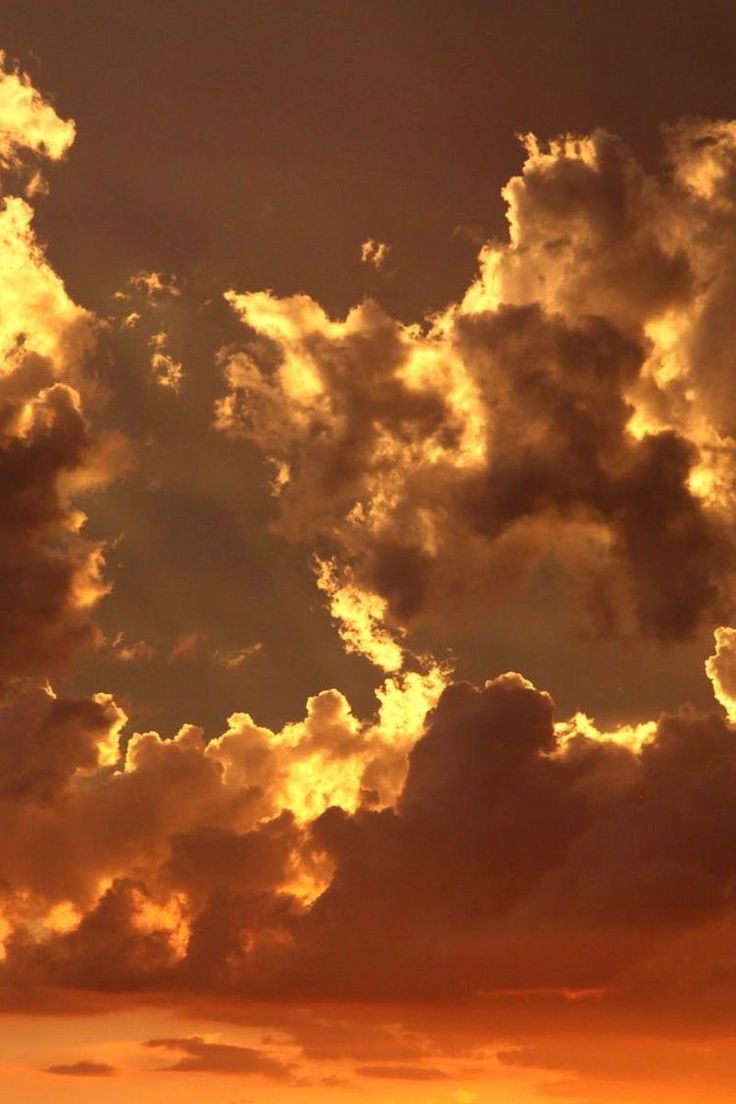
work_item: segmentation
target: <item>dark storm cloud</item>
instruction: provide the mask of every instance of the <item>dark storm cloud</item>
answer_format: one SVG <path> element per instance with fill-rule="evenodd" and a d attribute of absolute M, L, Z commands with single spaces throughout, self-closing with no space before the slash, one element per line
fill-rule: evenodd
<path fill-rule="evenodd" d="M 84 517 L 74 499 L 79 492 L 101 484 L 113 473 L 118 438 L 94 435 L 81 409 L 82 369 L 94 346 L 95 330 L 93 316 L 74 303 L 48 261 L 33 229 L 33 209 L 25 199 L 11 193 L 19 178 L 4 180 L 6 193 L 0 212 L 2 259 L 0 266 L 0 512 L 3 534 L 0 556 L 0 697 L 6 696 L 30 678 L 42 678 L 68 661 L 73 655 L 101 639 L 89 618 L 89 609 L 107 589 L 101 579 L 102 545 L 83 537 Z M 62 121 L 22 74 L 6 69 L 4 55 L 0 55 L 0 161 L 5 169 L 34 171 L 38 158 L 60 159 L 74 140 L 74 124 Z"/>

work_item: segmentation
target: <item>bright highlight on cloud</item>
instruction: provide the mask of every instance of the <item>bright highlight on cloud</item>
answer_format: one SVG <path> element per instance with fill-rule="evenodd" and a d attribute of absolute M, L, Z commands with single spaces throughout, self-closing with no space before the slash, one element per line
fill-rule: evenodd
<path fill-rule="evenodd" d="M 75 128 L 73 121 L 61 119 L 54 110 L 33 87 L 27 76 L 16 69 L 9 68 L 5 54 L 0 50 L 0 160 L 5 167 L 21 168 L 25 154 L 30 153 L 58 160 L 66 153 L 74 140 Z"/>
<path fill-rule="evenodd" d="M 102 546 L 84 537 L 85 516 L 75 501 L 77 493 L 103 483 L 112 474 L 110 441 L 92 431 L 82 411 L 83 368 L 95 345 L 93 316 L 70 300 L 62 281 L 50 266 L 33 230 L 33 209 L 25 199 L 6 192 L 0 216 L 0 304 L 0 511 L 3 527 L 0 603 L 3 613 L 0 635 L 0 695 L 23 685 L 27 679 L 44 679 L 79 650 L 94 643 L 98 632 L 88 618 L 90 609 L 105 592 Z M 23 75 L 5 70 L 0 78 L 0 160 L 15 171 L 33 165 L 37 156 L 60 159 L 74 139 L 74 125 L 61 120 L 34 90 Z M 5 187 L 12 187 L 12 176 L 6 177 Z"/>
<path fill-rule="evenodd" d="M 237 1022 L 258 1004 L 283 1032 L 254 1046 L 183 1032 L 141 1040 L 168 1073 L 250 1076 L 285 1086 L 310 1086 L 304 1064 L 337 1056 L 362 1083 L 446 1083 L 461 1060 L 474 1077 L 485 1066 L 573 1071 L 566 1042 L 588 1017 L 601 1035 L 641 1022 L 660 1041 L 701 1021 L 732 1031 L 736 769 L 736 632 L 733 621 L 734 399 L 730 358 L 736 233 L 736 124 L 695 120 L 668 129 L 666 172 L 647 174 L 619 139 L 603 132 L 542 143 L 527 135 L 522 171 L 505 186 L 509 239 L 482 246 L 478 274 L 461 299 L 422 324 L 403 325 L 369 299 L 336 321 L 309 295 L 227 291 L 226 301 L 244 327 L 240 347 L 224 346 L 217 359 L 226 380 L 211 430 L 254 442 L 270 462 L 277 531 L 311 555 L 316 583 L 346 651 L 368 659 L 380 678 L 373 715 L 359 716 L 337 687 L 310 695 L 303 719 L 270 728 L 239 708 L 216 733 L 185 722 L 175 734 L 130 730 L 124 708 L 107 693 L 64 695 L 53 690 L 55 671 L 96 645 L 123 664 L 150 666 L 154 646 L 122 632 L 105 638 L 92 616 L 108 589 L 103 542 L 87 539 L 79 498 L 116 474 L 116 436 L 94 431 L 90 360 L 100 322 L 72 301 L 34 234 L 29 196 L 7 194 L 0 215 L 0 561 L 0 997 L 5 1011 L 69 1006 L 84 992 L 100 1000 L 198 1006 Z M 716 652 L 705 663 L 719 709 L 635 719 L 608 732 L 583 712 L 558 718 L 552 695 L 518 672 L 496 673 L 481 687 L 454 681 L 448 665 L 413 650 L 416 627 L 458 616 L 491 616 L 496 598 L 550 557 L 576 582 L 591 634 L 652 636 L 664 646 L 713 626 Z M 9 179 L 65 153 L 75 134 L 20 74 L 0 75 L 0 157 Z M 177 280 L 142 270 L 117 295 L 130 307 L 181 295 Z M 157 385 L 177 392 L 183 372 L 161 327 L 149 339 L 147 352 Z M 188 624 L 161 664 L 191 669 L 207 647 L 206 634 Z M 46 1066 L 59 1077 L 98 1077 L 121 1072 L 95 1055 Z M 268 640 L 211 651 L 218 673 L 242 671 Z M 454 1037 L 435 1009 L 476 1010 Z M 341 1001 L 369 1009 L 359 1026 L 333 1010 Z M 362 260 L 381 269 L 388 247 L 369 240 Z M 403 1004 L 402 1019 L 386 1020 L 385 1006 Z M 132 330 L 142 317 L 135 309 L 119 321 Z M 546 1021 L 544 1046 L 531 1044 Z"/>

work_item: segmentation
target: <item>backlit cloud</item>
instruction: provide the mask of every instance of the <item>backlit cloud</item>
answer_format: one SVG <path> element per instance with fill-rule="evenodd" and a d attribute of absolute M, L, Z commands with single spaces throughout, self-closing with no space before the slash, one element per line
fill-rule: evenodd
<path fill-rule="evenodd" d="M 103 545 L 84 537 L 85 516 L 74 499 L 79 493 L 99 486 L 115 472 L 122 454 L 114 434 L 95 435 L 82 410 L 83 368 L 95 345 L 95 323 L 91 314 L 73 302 L 37 240 L 33 228 L 33 210 L 25 198 L 6 193 L 0 213 L 0 471 L 0 514 L 4 522 L 0 598 L 3 616 L 0 632 L 0 696 L 31 678 L 43 678 L 98 638 L 88 612 L 108 588 L 102 577 Z M 59 158 L 73 141 L 74 124 L 63 122 L 20 73 L 0 70 L 0 161 L 16 169 L 36 154 Z"/>
<path fill-rule="evenodd" d="M 0 51 L 0 161 L 6 167 L 18 167 L 26 151 L 55 160 L 61 159 L 74 141 L 75 129 L 74 121 L 61 119 L 54 110 L 33 87 L 28 77 L 16 68 L 10 67 L 4 53 Z"/>
<path fill-rule="evenodd" d="M 257 442 L 275 466 L 278 523 L 283 534 L 327 550 L 330 603 L 349 643 L 379 663 L 375 632 L 403 630 L 422 620 L 454 616 L 463 597 L 466 616 L 551 556 L 576 579 L 592 633 L 638 632 L 663 640 L 687 639 L 706 619 L 726 616 L 732 602 L 734 438 L 730 411 L 729 297 L 736 215 L 733 203 L 733 124 L 694 120 L 665 132 L 670 171 L 659 177 L 645 172 L 620 140 L 602 131 L 585 138 L 563 137 L 545 146 L 527 135 L 523 171 L 505 186 L 510 238 L 482 247 L 479 274 L 462 299 L 420 326 L 400 324 L 369 300 L 334 321 L 310 297 L 228 292 L 227 299 L 252 335 L 241 351 L 221 354 L 229 390 L 216 408 L 219 427 Z M 333 607 L 339 594 L 352 595 L 347 614 Z M 371 635 L 357 627 L 367 619 L 377 627 Z"/>
<path fill-rule="evenodd" d="M 377 241 L 371 238 L 367 238 L 361 245 L 361 261 L 369 265 L 378 271 L 382 270 L 387 262 L 391 247 L 386 243 Z"/>

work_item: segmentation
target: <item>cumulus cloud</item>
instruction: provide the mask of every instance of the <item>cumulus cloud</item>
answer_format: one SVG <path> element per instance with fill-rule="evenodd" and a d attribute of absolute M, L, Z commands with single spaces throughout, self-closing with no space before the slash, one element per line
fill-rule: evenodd
<path fill-rule="evenodd" d="M 335 321 L 309 296 L 229 292 L 227 299 L 248 330 L 241 348 L 219 355 L 228 385 L 215 413 L 219 429 L 255 440 L 271 462 L 280 533 L 310 546 L 317 580 L 345 645 L 384 672 L 375 716 L 359 717 L 339 688 L 311 695 L 302 719 L 271 729 L 245 711 L 233 713 L 219 734 L 186 723 L 173 735 L 128 730 L 124 712 L 109 694 L 57 696 L 45 678 L 78 649 L 98 642 L 123 664 L 150 660 L 150 645 L 96 633 L 89 611 L 105 590 L 102 545 L 86 539 L 77 496 L 111 475 L 110 453 L 88 423 L 84 366 L 94 341 L 95 320 L 71 300 L 34 235 L 28 196 L 8 196 L 0 213 L 0 512 L 3 528 L 0 573 L 0 998 L 8 1009 L 81 992 L 245 1008 L 244 999 L 281 1004 L 277 1021 L 308 1057 L 351 1061 L 362 1078 L 443 1081 L 452 1039 L 444 1051 L 406 1023 L 344 1022 L 326 1002 L 410 1001 L 416 1018 L 440 998 L 483 1006 L 497 1038 L 505 1032 L 522 1043 L 498 1052 L 500 1064 L 564 1069 L 559 1051 L 527 1047 L 529 1024 L 558 1011 L 568 1019 L 698 1014 L 732 1026 L 736 776 L 734 630 L 728 627 L 733 556 L 733 387 L 730 370 L 736 147 L 734 125 L 692 120 L 667 132 L 669 170 L 649 175 L 619 140 L 605 133 L 541 144 L 526 137 L 524 170 L 507 185 L 509 240 L 482 247 L 478 274 L 461 301 L 423 324 L 404 325 L 368 300 Z M 688 709 L 603 731 L 584 713 L 557 719 L 552 696 L 516 672 L 501 674 L 480 687 L 457 682 L 432 658 L 412 655 L 412 627 L 491 600 L 549 555 L 576 577 L 595 632 L 637 631 L 665 642 L 685 638 L 712 616 L 717 647 L 706 668 L 721 709 L 703 717 Z M 16 73 L 0 78 L 0 156 L 9 165 L 29 155 L 61 156 L 73 134 Z M 273 1051 L 178 1035 L 148 1040 L 174 1071 L 249 1074 L 292 1082 L 296 1067 Z M 155 272 L 137 274 L 122 295 L 143 302 L 178 293 L 178 285 Z M 195 628 L 179 634 L 167 658 L 195 673 L 204 637 Z M 237 671 L 261 645 L 212 652 L 213 662 Z M 51 1070 L 82 1077 L 112 1070 L 84 1060 Z M 170 357 L 165 330 L 151 337 L 154 356 Z M 9 89 L 28 135 L 2 105 Z M 173 386 L 168 360 L 153 366 Z"/>
<path fill-rule="evenodd" d="M 275 733 L 239 714 L 222 736 L 207 741 L 191 725 L 168 741 L 151 732 L 124 740 L 123 717 L 111 702 L 27 702 L 25 758 L 0 760 L 5 785 L 0 801 L 5 961 L 1 972 L 12 993 L 44 986 L 101 991 L 160 991 L 260 998 L 376 999 L 469 998 L 537 993 L 610 1010 L 656 1004 L 657 991 L 708 1002 L 709 960 L 726 961 L 736 918 L 732 902 L 736 754 L 733 730 L 722 715 L 679 714 L 605 733 L 583 716 L 555 722 L 553 699 L 513 672 L 478 687 L 451 684 L 410 739 L 389 711 L 373 725 L 355 720 L 343 696 L 332 690 L 312 700 L 306 721 Z M 332 1031 L 332 1045 L 366 1057 L 365 1066 L 430 1069 L 431 1052 L 395 1035 L 343 1044 Z M 303 1039 L 315 1053 L 325 1048 L 314 1025 Z M 687 951 L 701 942 L 709 955 Z"/>
<path fill-rule="evenodd" d="M 93 315 L 75 304 L 47 260 L 34 232 L 32 206 L 18 195 L 6 194 L 0 213 L 0 508 L 3 521 L 2 564 L 0 593 L 3 621 L 0 631 L 0 695 L 6 695 L 27 679 L 42 678 L 80 650 L 100 639 L 89 618 L 89 610 L 105 592 L 102 545 L 83 536 L 84 515 L 75 501 L 79 493 L 100 485 L 115 472 L 122 454 L 114 436 L 94 434 L 83 412 L 84 366 L 96 342 Z M 73 141 L 74 125 L 62 121 L 22 74 L 10 71 L 0 65 L 0 161 L 16 170 L 38 154 L 58 159 Z"/>
<path fill-rule="evenodd" d="M 225 733 L 207 741 L 201 729 L 186 725 L 170 740 L 153 732 L 125 734 L 126 717 L 107 694 L 90 699 L 58 699 L 48 690 L 22 696 L 0 713 L 0 870 L 0 933 L 9 977 L 22 987 L 41 975 L 56 985 L 114 989 L 165 984 L 203 986 L 217 974 L 224 989 L 237 984 L 241 965 L 236 951 L 247 928 L 255 970 L 262 954 L 276 965 L 288 951 L 295 922 L 331 879 L 332 861 L 310 838 L 309 823 L 335 803 L 347 810 L 391 805 L 402 786 L 409 752 L 441 687 L 416 674 L 389 680 L 380 690 L 381 705 L 377 718 L 359 721 L 341 693 L 329 690 L 310 699 L 305 720 L 274 731 L 259 725 L 246 713 L 232 715 Z M 233 944 L 232 962 L 212 960 L 218 949 Z"/>
<path fill-rule="evenodd" d="M 255 441 L 273 463 L 278 525 L 285 535 L 320 548 L 320 569 L 335 617 L 350 644 L 384 667 L 374 643 L 377 632 L 393 634 L 430 619 L 479 609 L 550 555 L 578 582 L 591 633 L 638 633 L 664 641 L 686 639 L 710 618 L 724 617 L 732 604 L 734 447 L 729 349 L 736 209 L 733 198 L 735 124 L 690 119 L 664 132 L 669 169 L 659 176 L 644 171 L 621 140 L 602 131 L 543 143 L 526 135 L 524 168 L 503 190 L 509 221 L 508 240 L 482 246 L 478 275 L 460 301 L 422 324 L 402 325 L 368 300 L 337 321 L 305 294 L 280 299 L 266 292 L 227 293 L 227 300 L 249 331 L 241 350 L 220 354 L 228 390 L 217 406 L 217 426 Z M 340 591 L 351 596 L 339 611 L 333 600 Z M 385 668 L 398 669 L 398 652 Z"/>
<path fill-rule="evenodd" d="M 262 642 L 256 642 L 246 646 L 229 650 L 216 650 L 213 654 L 213 661 L 227 670 L 235 670 L 240 668 L 246 664 L 250 659 L 262 651 L 264 646 Z"/>

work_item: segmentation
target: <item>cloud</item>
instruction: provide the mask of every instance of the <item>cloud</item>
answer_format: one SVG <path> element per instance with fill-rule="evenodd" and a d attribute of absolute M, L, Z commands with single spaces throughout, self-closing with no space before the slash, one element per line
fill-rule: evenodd
<path fill-rule="evenodd" d="M 77 771 L 92 773 L 100 766 L 108 766 L 117 760 L 119 735 L 127 718 L 108 695 L 98 694 L 94 699 L 62 700 L 46 690 L 24 696 L 0 714 L 0 794 L 7 799 L 30 801 L 49 801 L 61 791 Z M 22 733 L 22 741 L 17 738 Z"/>
<path fill-rule="evenodd" d="M 118 634 L 109 644 L 112 656 L 119 662 L 127 664 L 139 664 L 151 662 L 155 654 L 155 650 L 148 642 L 141 640 L 135 642 L 127 643 L 123 634 Z"/>
<path fill-rule="evenodd" d="M 156 382 L 160 387 L 178 392 L 180 388 L 183 375 L 183 370 L 181 362 L 175 360 L 168 350 L 168 342 L 169 338 L 166 332 L 161 331 L 152 335 L 148 342 L 152 351 L 151 354 L 150 363 Z M 125 323 L 127 327 L 130 315 L 129 315 Z"/>
<path fill-rule="evenodd" d="M 202 634 L 196 631 L 189 631 L 180 635 L 170 653 L 169 658 L 169 663 L 182 662 L 189 662 L 193 660 L 202 642 Z"/>
<path fill-rule="evenodd" d="M 209 740 L 193 725 L 165 740 L 155 732 L 126 734 L 124 714 L 107 694 L 88 699 L 56 698 L 50 690 L 23 693 L 0 713 L 0 933 L 7 974 L 18 988 L 31 988 L 44 975 L 50 984 L 113 991 L 157 985 L 203 987 L 240 985 L 242 933 L 248 929 L 254 969 L 263 955 L 273 961 L 266 974 L 291 958 L 290 946 L 299 916 L 331 880 L 332 863 L 310 840 L 307 824 L 335 802 L 350 810 L 365 802 L 376 808 L 393 802 L 407 770 L 407 755 L 441 686 L 417 674 L 384 684 L 378 718 L 359 721 L 340 692 L 327 691 L 309 700 L 306 718 L 276 731 L 257 725 L 248 714 L 233 714 L 224 733 Z M 226 944 L 234 947 L 230 963 L 220 955 Z"/>
<path fill-rule="evenodd" d="M 486 616 L 495 598 L 550 558 L 576 582 L 589 633 L 626 636 L 634 632 L 666 642 L 688 639 L 710 618 L 724 618 L 732 606 L 734 446 L 729 353 L 736 209 L 733 198 L 735 123 L 689 120 L 664 132 L 669 169 L 658 176 L 644 171 L 621 140 L 602 131 L 543 143 L 526 135 L 524 169 L 503 188 L 509 219 L 509 240 L 482 246 L 477 277 L 459 302 L 421 324 L 401 324 L 368 299 L 336 321 L 305 294 L 280 299 L 268 292 L 226 293 L 227 300 L 248 331 L 240 350 L 220 353 L 227 389 L 215 412 L 219 429 L 255 441 L 273 464 L 278 529 L 287 537 L 319 548 L 318 576 L 346 643 L 389 671 L 403 663 L 401 633 L 423 623 Z"/>
<path fill-rule="evenodd" d="M 118 1072 L 111 1065 L 104 1063 L 84 1060 L 69 1064 L 51 1065 L 46 1072 L 62 1075 L 87 1077 L 104 1076 L 110 1076 Z"/>
<path fill-rule="evenodd" d="M 148 1040 L 144 1045 L 150 1048 L 178 1051 L 186 1055 L 163 1069 L 174 1072 L 202 1072 L 239 1075 L 257 1075 L 276 1080 L 286 1080 L 291 1078 L 293 1065 L 274 1058 L 262 1051 L 248 1047 L 208 1042 L 197 1036 Z"/>
<path fill-rule="evenodd" d="M 213 654 L 213 658 L 214 662 L 228 670 L 240 669 L 248 660 L 262 651 L 264 646 L 262 642 L 256 642 L 240 648 L 229 650 L 216 650 Z"/>
<path fill-rule="evenodd" d="M 309 1059 L 349 1060 L 366 1079 L 442 1080 L 452 1054 L 474 1054 L 491 1040 L 505 1065 L 568 1070 L 563 1053 L 528 1045 L 533 1029 L 631 1024 L 734 1027 L 734 879 L 736 775 L 732 628 L 734 406 L 731 365 L 736 133 L 732 124 L 692 120 L 668 131 L 669 169 L 654 177 L 610 134 L 526 143 L 523 171 L 506 186 L 509 240 L 484 245 L 476 278 L 460 301 L 420 324 L 404 325 L 367 300 L 336 321 L 310 296 L 228 292 L 227 301 L 244 326 L 241 347 L 220 353 L 227 388 L 215 411 L 218 429 L 254 441 L 272 463 L 278 532 L 311 548 L 316 579 L 345 645 L 384 672 L 374 715 L 359 715 L 338 687 L 309 696 L 303 717 L 272 729 L 242 709 L 213 733 L 187 723 L 174 733 L 131 730 L 111 694 L 55 693 L 46 677 L 86 646 L 131 665 L 153 656 L 146 642 L 102 637 L 90 612 L 106 590 L 103 544 L 85 537 L 78 496 L 115 474 L 114 447 L 88 422 L 94 391 L 85 369 L 98 324 L 68 294 L 35 237 L 28 196 L 8 196 L 0 215 L 0 515 L 4 521 L 0 561 L 0 990 L 5 1007 L 73 1003 L 89 992 L 119 1002 L 147 999 L 247 1018 L 248 1002 L 279 1007 L 270 1014 Z M 413 654 L 415 627 L 488 614 L 494 599 L 547 559 L 576 578 L 591 632 L 682 640 L 716 617 L 716 650 L 705 666 L 721 709 L 642 718 L 605 732 L 586 714 L 557 717 L 552 696 L 515 671 L 476 685 L 457 681 L 433 658 Z M 191 1036 L 151 1039 L 174 1071 L 236 1073 L 292 1081 L 294 1066 L 274 1053 Z M 41 108 L 22 77 L 4 76 L 48 138 L 21 139 L 7 122 L 7 159 L 66 148 L 72 131 Z M 178 293 L 178 284 L 153 271 L 133 276 L 122 296 L 146 302 Z M 167 657 L 197 678 L 200 632 L 182 632 Z M 436 1010 L 467 1007 L 484 1018 L 453 1037 Z M 151 337 L 156 370 L 174 385 L 166 330 Z M 213 662 L 237 671 L 257 646 L 213 651 Z M 96 1064 L 80 1062 L 53 1071 L 83 1074 Z"/>
<path fill-rule="evenodd" d="M 377 271 L 381 271 L 387 262 L 391 247 L 385 243 L 369 238 L 361 244 L 361 261 L 366 264 L 372 267 Z"/>
<path fill-rule="evenodd" d="M 50 266 L 33 229 L 33 209 L 26 199 L 7 193 L 0 211 L 0 512 L 4 519 L 0 598 L 4 618 L 0 634 L 0 698 L 69 662 L 76 652 L 101 640 L 89 618 L 90 609 L 109 589 L 103 578 L 104 546 L 84 536 L 85 517 L 77 503 L 78 496 L 105 483 L 120 469 L 124 451 L 121 435 L 94 433 L 83 411 L 83 400 L 91 388 L 84 370 L 96 340 L 94 317 L 71 300 L 61 279 Z M 74 124 L 61 121 L 20 72 L 8 72 L 0 58 L 0 163 L 18 170 L 29 155 L 59 159 L 74 139 Z M 3 179 L 6 192 L 12 188 L 12 178 Z"/>
<path fill-rule="evenodd" d="M 0 163 L 5 167 L 18 167 L 24 154 L 28 152 L 58 161 L 67 151 L 74 141 L 75 129 L 73 121 L 64 121 L 33 87 L 28 77 L 17 69 L 9 69 L 5 53 L 0 52 Z"/>
<path fill-rule="evenodd" d="M 143 270 L 130 276 L 127 281 L 127 286 L 130 290 L 121 289 L 115 292 L 114 297 L 118 299 L 131 299 L 135 293 L 145 300 L 156 300 L 164 296 L 177 297 L 181 296 L 181 290 L 176 279 L 173 275 L 166 275 L 160 272 Z"/>
<path fill-rule="evenodd" d="M 427 1067 L 397 1066 L 381 1066 L 376 1065 L 356 1068 L 355 1073 L 367 1078 L 394 1080 L 423 1081 L 435 1081 L 446 1080 L 448 1075 L 440 1070 Z"/>
<path fill-rule="evenodd" d="M 724 708 L 731 722 L 736 721 L 736 630 L 723 626 L 715 629 L 716 652 L 706 660 L 705 668 L 706 673 L 712 684 L 715 697 Z"/>
<path fill-rule="evenodd" d="M 77 990 L 195 993 L 242 997 L 398 1000 L 497 994 L 508 1013 L 516 994 L 557 994 L 557 999 L 610 1011 L 644 1007 L 679 985 L 678 1002 L 710 1001 L 708 959 L 727 955 L 735 919 L 731 899 L 733 832 L 730 818 L 736 775 L 733 731 L 723 716 L 687 712 L 605 734 L 583 715 L 555 722 L 552 698 L 513 672 L 477 688 L 461 682 L 448 687 L 413 738 L 389 753 L 402 730 L 388 705 L 383 728 L 358 722 L 336 690 L 313 698 L 305 721 L 274 734 L 243 715 L 232 718 L 226 734 L 208 741 L 190 725 L 169 741 L 149 732 L 128 739 L 124 767 L 111 770 L 123 720 L 111 703 L 39 703 L 25 760 L 0 762 L 5 784 L 0 851 L 7 883 L 3 907 L 8 922 L 3 973 L 17 989 L 43 984 Z M 415 1065 L 428 1054 L 412 1037 L 364 1040 L 359 1056 L 367 1066 Z M 324 1050 L 323 1031 L 304 1036 L 305 1048 Z M 330 1027 L 331 1046 L 358 1053 Z M 709 954 L 687 952 L 698 939 Z"/>

